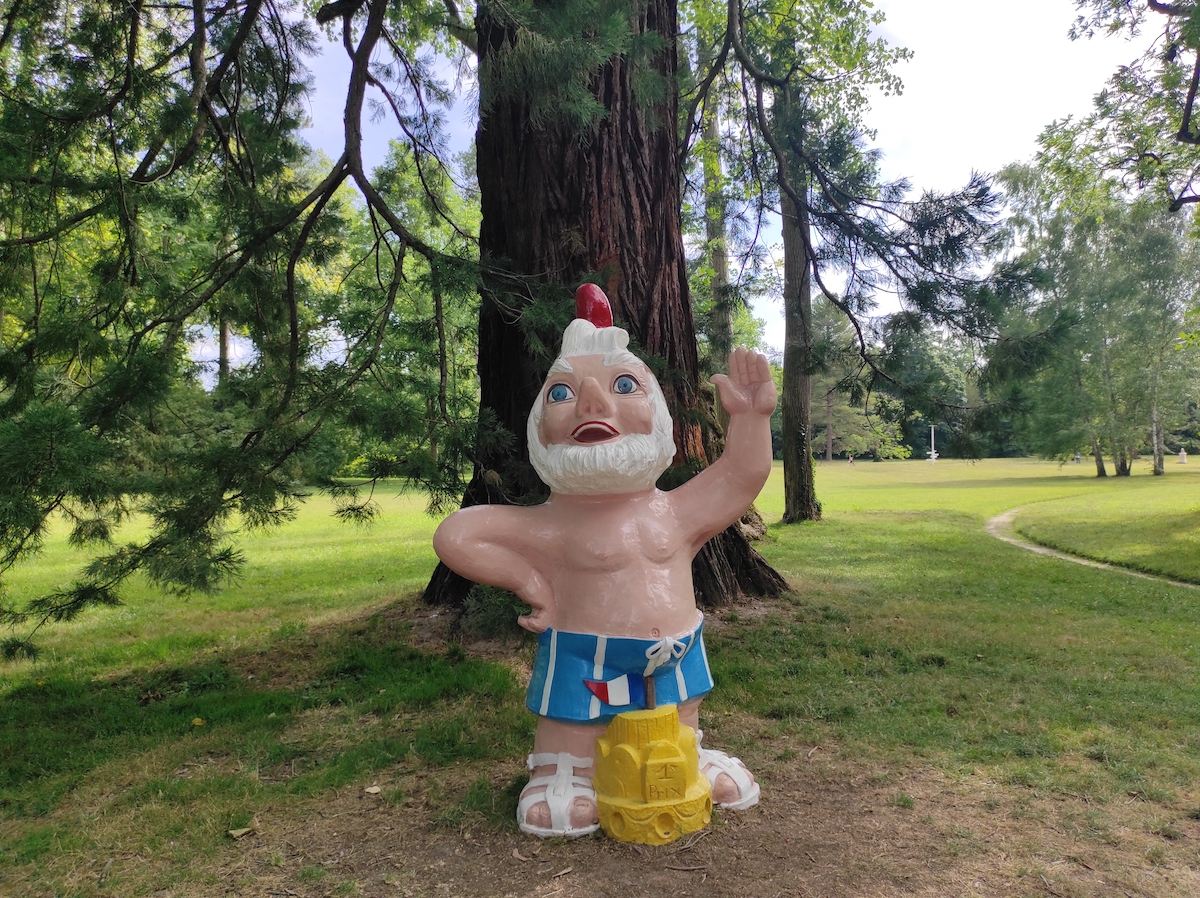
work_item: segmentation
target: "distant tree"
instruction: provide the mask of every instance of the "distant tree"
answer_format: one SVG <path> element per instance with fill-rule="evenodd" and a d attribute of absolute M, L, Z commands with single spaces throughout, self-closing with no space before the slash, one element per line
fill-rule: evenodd
<path fill-rule="evenodd" d="M 891 350 L 881 362 L 889 378 L 882 390 L 898 404 L 884 407 L 887 416 L 896 421 L 901 430 L 903 442 L 918 456 L 926 456 L 931 448 L 930 427 L 935 427 L 938 455 L 979 455 L 978 447 L 971 442 L 972 437 L 959 422 L 960 417 L 983 404 L 977 390 L 975 348 L 972 342 L 947 329 L 927 329 L 919 331 L 906 331 L 890 335 L 888 339 Z"/>
<path fill-rule="evenodd" d="M 1187 310 L 1194 304 L 1197 250 L 1185 217 L 1154 209 L 1149 201 L 1131 202 L 1115 192 L 1106 196 L 1095 189 L 1084 199 L 1056 180 L 1053 167 L 1013 166 L 1001 174 L 1016 213 L 1008 225 L 1021 254 L 1038 259 L 1050 275 L 1046 285 L 1020 313 L 1035 329 L 1055 320 L 1071 322 L 1034 376 L 1024 379 L 1019 388 L 1026 411 L 1022 439 L 1039 454 L 1063 459 L 1085 449 L 1093 455 L 1099 477 L 1107 474 L 1103 453 L 1110 454 L 1117 476 L 1129 475 L 1132 458 L 1149 447 L 1155 473 L 1162 474 L 1166 431 L 1180 420 L 1191 397 L 1195 362 L 1181 338 Z"/>
<path fill-rule="evenodd" d="M 812 378 L 814 406 L 812 445 L 823 448 L 824 459 L 831 462 L 835 455 L 873 456 L 878 459 L 910 457 L 911 451 L 904 443 L 903 427 L 907 413 L 902 402 L 881 391 L 863 392 L 860 377 L 862 361 L 856 348 L 854 330 L 841 311 L 819 296 L 813 303 L 813 353 L 817 372 Z"/>

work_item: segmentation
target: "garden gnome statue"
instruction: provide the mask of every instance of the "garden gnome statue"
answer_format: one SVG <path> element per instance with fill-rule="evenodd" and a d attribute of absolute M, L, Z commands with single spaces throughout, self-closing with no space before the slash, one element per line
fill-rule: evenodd
<path fill-rule="evenodd" d="M 770 471 L 772 452 L 769 418 L 776 404 L 776 389 L 765 357 L 739 347 L 729 357 L 729 374 L 713 377 L 730 419 L 723 456 L 684 485 L 665 493 L 655 483 L 674 458 L 673 425 L 660 387 L 648 368 L 627 350 L 628 333 L 614 326 L 608 299 L 590 283 L 577 290 L 577 318 L 566 329 L 560 354 L 534 404 L 527 426 L 531 462 L 552 493 L 546 503 L 532 507 L 483 505 L 465 508 L 449 516 L 434 533 L 434 550 L 449 567 L 469 579 L 511 590 L 532 608 L 518 622 L 540 635 L 526 702 L 539 719 L 529 766 L 533 774 L 518 803 L 519 828 L 538 837 L 587 835 L 598 828 L 605 798 L 596 792 L 598 754 L 614 748 L 610 721 L 671 705 L 683 737 L 666 751 L 691 757 L 704 781 L 704 799 L 737 811 L 758 803 L 759 785 L 738 759 L 700 746 L 698 706 L 713 685 L 702 637 L 702 616 L 695 603 L 690 563 L 705 542 L 737 520 L 758 494 Z M 656 747 L 635 764 L 674 775 Z M 663 720 L 630 726 L 652 740 Z"/>

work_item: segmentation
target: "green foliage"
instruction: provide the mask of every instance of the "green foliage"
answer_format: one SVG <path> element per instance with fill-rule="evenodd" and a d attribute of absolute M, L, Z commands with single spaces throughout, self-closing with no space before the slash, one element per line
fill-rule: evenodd
<path fill-rule="evenodd" d="M 477 217 L 444 163 L 437 109 L 451 100 L 419 56 L 446 11 L 408 5 L 385 22 L 384 4 L 356 5 L 347 24 L 367 44 L 387 45 L 394 64 L 366 72 L 370 49 L 357 58 L 354 79 L 383 91 L 408 140 L 369 183 L 355 142 L 337 162 L 314 158 L 299 138 L 309 80 L 303 61 L 316 50 L 314 32 L 293 3 L 240 2 L 114 6 L 104 2 L 13 4 L 4 14 L 0 51 L 6 101 L 0 109 L 0 484 L 0 576 L 38 555 L 51 519 L 63 518 L 88 556 L 74 582 L 20 602 L 0 594 L 0 622 L 25 629 L 3 643 L 6 656 L 28 655 L 43 624 L 70 620 L 88 608 L 117 604 L 135 573 L 177 594 L 211 591 L 230 581 L 245 565 L 234 536 L 291 521 L 310 483 L 326 484 L 344 499 L 342 516 L 362 521 L 371 505 L 331 479 L 348 459 L 377 451 L 402 460 L 384 473 L 427 485 L 436 508 L 461 489 L 461 472 L 475 433 L 471 364 Z M 136 515 L 150 526 L 122 543 L 116 534 Z M 361 118 L 363 97 L 352 90 L 347 115 Z M 242 349 L 242 365 L 230 361 L 230 343 Z"/>
<path fill-rule="evenodd" d="M 1094 100 L 1094 112 L 1079 122 L 1055 122 L 1043 134 L 1055 164 L 1065 171 L 1076 170 L 1076 160 L 1082 158 L 1110 177 L 1120 177 L 1127 187 L 1144 191 L 1172 212 L 1200 201 L 1192 177 L 1200 154 L 1200 130 L 1197 126 L 1194 72 L 1200 50 L 1200 8 L 1191 3 L 1128 3 L 1111 0 L 1075 0 L 1081 13 L 1072 29 L 1071 38 L 1092 37 L 1097 31 L 1112 34 L 1124 31 L 1136 38 L 1147 26 L 1154 35 L 1141 57 L 1118 69 Z"/>
<path fill-rule="evenodd" d="M 905 443 L 905 425 L 914 415 L 902 402 L 882 391 L 865 392 L 862 375 L 864 364 L 857 347 L 854 331 L 841 312 L 822 298 L 813 300 L 812 343 L 812 443 L 814 456 L 828 460 L 835 456 L 873 457 L 877 460 L 909 457 L 912 451 Z M 775 458 L 781 458 L 782 434 L 782 411 L 777 407 L 771 421 Z M 777 384 L 781 379 L 782 372 L 777 371 Z"/>
<path fill-rule="evenodd" d="M 590 77 L 618 56 L 629 69 L 635 92 L 648 110 L 665 99 L 669 85 L 651 63 L 664 48 L 662 40 L 656 33 L 635 27 L 636 12 L 623 0 L 571 0 L 550 6 L 529 2 L 479 4 L 479 15 L 494 20 L 506 34 L 504 45 L 486 53 L 479 81 L 488 87 L 481 99 L 486 111 L 507 100 L 527 101 L 531 123 L 538 129 L 554 124 L 575 126 L 585 133 L 595 128 L 611 112 L 591 91 Z"/>
<path fill-rule="evenodd" d="M 477 335 L 476 246 L 472 235 L 478 230 L 478 211 L 444 170 L 426 171 L 427 164 L 407 146 L 393 142 L 387 159 L 374 175 L 382 196 L 441 257 L 434 264 L 422 257 L 410 258 L 404 263 L 404 281 L 396 287 L 389 325 L 380 344 L 358 349 L 371 374 L 337 410 L 344 436 L 348 430 L 358 453 L 344 473 L 355 480 L 365 478 L 371 490 L 380 479 L 399 478 L 420 486 L 427 492 L 431 513 L 441 512 L 457 502 L 465 485 L 463 477 L 482 438 L 477 411 L 475 365 Z M 351 271 L 341 289 L 350 299 L 336 314 L 342 341 L 351 346 L 362 338 L 358 329 L 371 319 L 379 288 L 374 275 L 360 266 Z M 326 481 L 339 503 L 339 515 L 363 523 L 373 517 L 373 501 L 354 484 Z M 366 258 L 374 236 L 363 227 L 356 234 L 355 258 Z"/>
<path fill-rule="evenodd" d="M 1044 353 L 1030 359 L 1038 373 L 1010 380 L 1013 398 L 1023 411 L 1017 427 L 1027 445 L 1044 456 L 1062 458 L 1103 448 L 1113 457 L 1118 473 L 1127 473 L 1129 460 L 1145 448 L 1158 457 L 1160 468 L 1166 432 L 1184 423 L 1195 386 L 1194 352 L 1179 338 L 1196 301 L 1193 271 L 1200 251 L 1183 216 L 1158 211 L 1147 201 L 1128 201 L 1117 191 L 1106 194 L 1095 187 L 1084 196 L 1077 195 L 1059 169 L 1042 157 L 1038 166 L 1012 166 L 1002 173 L 1014 214 L 1009 223 L 1009 239 L 1026 261 L 1040 265 L 1046 274 L 1044 285 L 1012 310 L 1013 330 L 1047 334 Z"/>
<path fill-rule="evenodd" d="M 0 571 L 39 549 L 48 515 L 61 513 L 74 523 L 76 541 L 101 550 L 78 582 L 19 609 L 4 608 L 7 622 L 68 620 L 90 606 L 116 603 L 118 583 L 139 569 L 169 590 L 209 590 L 237 568 L 238 555 L 227 543 L 226 522 L 235 513 L 251 528 L 287 518 L 298 493 L 289 457 L 306 441 L 313 424 L 300 414 L 268 433 L 296 388 L 292 370 L 305 341 L 295 332 L 291 348 L 268 329 L 259 332 L 258 382 L 244 381 L 242 395 L 221 396 L 203 391 L 188 347 L 206 306 L 220 304 L 264 325 L 280 319 L 286 253 L 280 240 L 299 211 L 290 204 L 308 187 L 294 169 L 302 76 L 281 46 L 299 54 L 312 47 L 304 23 L 264 14 L 272 32 L 237 27 L 242 10 L 227 6 L 196 32 L 190 10 L 54 4 L 14 6 L 15 32 L 3 48 L 7 88 L 19 101 L 4 104 L 0 125 L 10 151 L 0 158 L 0 220 L 6 336 L 0 348 L 0 454 L 6 461 L 0 492 Z M 110 545 L 111 532 L 137 507 L 155 518 L 155 533 L 140 544 Z M 210 48 L 223 62 L 208 85 L 205 55 Z M 222 94 L 218 71 L 236 78 L 236 89 Z M 191 34 L 197 53 L 190 59 L 179 34 Z"/>
<path fill-rule="evenodd" d="M 977 389 L 947 390 L 930 378 L 915 375 L 922 347 L 950 332 L 977 344 L 997 342 L 1002 336 L 1000 323 L 1012 293 L 1023 290 L 1027 272 L 1003 265 L 981 277 L 996 236 L 994 225 L 999 199 L 984 177 L 976 176 L 959 192 L 910 196 L 910 184 L 880 179 L 878 153 L 870 148 L 869 92 L 897 93 L 902 85 L 894 69 L 911 55 L 878 36 L 884 15 L 867 3 L 821 2 L 795 7 L 764 0 L 734 10 L 697 2 L 686 5 L 695 95 L 684 117 L 688 135 L 703 132 L 694 150 L 704 179 L 707 220 L 720 217 L 742 273 L 725 292 L 735 299 L 756 289 L 782 292 L 786 325 L 784 356 L 787 414 L 798 417 L 806 406 L 795 393 L 813 395 L 812 421 L 792 421 L 788 427 L 812 432 L 822 419 L 838 450 L 903 455 L 915 434 L 900 430 L 921 411 L 961 434 L 986 400 Z M 782 271 L 764 280 L 756 254 L 745 245 L 759 238 L 767 215 L 780 215 L 784 231 Z M 813 295 L 825 298 L 849 328 L 850 340 L 839 337 L 835 351 L 817 324 Z M 882 293 L 898 297 L 903 311 L 872 320 Z M 715 264 L 695 265 L 697 290 L 706 288 Z M 783 458 L 788 466 L 807 465 L 807 452 L 788 448 Z M 798 497 L 792 517 L 803 518 L 806 502 Z M 711 128 L 715 115 L 738 125 Z M 974 379 L 979 371 L 968 366 L 957 371 Z M 810 482 L 799 474 L 792 483 Z"/>

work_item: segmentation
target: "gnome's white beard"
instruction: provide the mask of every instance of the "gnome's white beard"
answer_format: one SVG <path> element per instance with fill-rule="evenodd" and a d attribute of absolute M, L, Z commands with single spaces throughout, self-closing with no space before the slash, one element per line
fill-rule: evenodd
<path fill-rule="evenodd" d="M 614 440 L 591 445 L 543 444 L 536 437 L 530 441 L 530 460 L 542 480 L 556 493 L 570 495 L 603 495 L 639 492 L 652 488 L 673 459 L 673 445 L 667 451 L 659 434 L 626 434 Z"/>
<path fill-rule="evenodd" d="M 542 480 L 556 493 L 568 495 L 605 495 L 638 492 L 652 488 L 661 474 L 670 466 L 675 454 L 672 419 L 660 386 L 647 370 L 647 381 L 644 385 L 652 413 L 652 432 L 648 434 L 625 434 L 615 439 L 589 445 L 567 444 L 544 445 L 539 434 L 545 399 L 544 389 L 536 398 L 526 425 L 530 460 Z M 562 354 L 551 367 L 551 372 L 571 372 L 570 356 L 603 354 L 606 366 L 631 365 L 641 369 L 642 363 L 627 350 L 628 336 L 624 330 L 614 327 L 596 328 L 587 320 L 577 319 L 569 324 L 564 334 Z"/>

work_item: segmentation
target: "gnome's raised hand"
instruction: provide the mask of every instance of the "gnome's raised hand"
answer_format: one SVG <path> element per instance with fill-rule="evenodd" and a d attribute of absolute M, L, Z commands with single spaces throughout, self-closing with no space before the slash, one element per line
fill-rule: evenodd
<path fill-rule="evenodd" d="M 768 416 L 774 411 L 777 401 L 777 392 L 766 356 L 739 346 L 730 353 L 728 364 L 729 375 L 717 374 L 710 379 L 717 386 L 723 406 L 731 416 L 749 413 Z"/>

